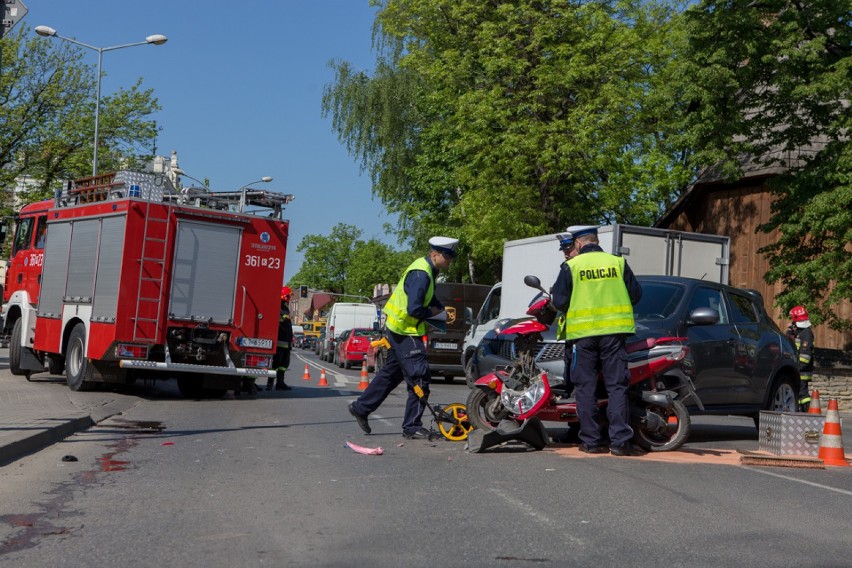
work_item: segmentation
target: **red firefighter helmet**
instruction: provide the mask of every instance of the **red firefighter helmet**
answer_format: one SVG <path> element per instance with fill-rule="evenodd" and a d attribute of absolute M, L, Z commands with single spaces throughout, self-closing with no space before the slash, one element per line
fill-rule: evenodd
<path fill-rule="evenodd" d="M 291 296 L 292 292 L 291 288 L 287 286 L 283 286 L 281 290 L 281 299 L 284 300 L 289 300 Z"/>
<path fill-rule="evenodd" d="M 797 322 L 809 320 L 809 316 L 804 306 L 799 305 L 792 308 L 789 313 L 790 318 L 793 322 Z"/>

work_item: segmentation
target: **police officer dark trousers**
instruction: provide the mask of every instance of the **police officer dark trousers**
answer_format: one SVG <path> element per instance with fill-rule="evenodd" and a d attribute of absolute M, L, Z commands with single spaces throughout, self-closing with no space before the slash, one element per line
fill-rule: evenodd
<path fill-rule="evenodd" d="M 580 422 L 581 451 L 592 453 L 610 452 L 618 456 L 638 455 L 639 451 L 633 448 L 630 442 L 633 432 L 629 424 L 629 411 L 627 393 L 629 382 L 625 337 L 634 333 L 635 325 L 632 306 L 641 299 L 642 289 L 624 259 L 604 252 L 598 243 L 596 227 L 578 227 L 572 233 L 581 253 L 566 262 L 566 269 L 561 271 L 551 292 L 555 308 L 565 311 L 561 336 L 573 344 L 571 379 L 574 384 L 577 411 Z M 603 376 L 608 398 L 607 417 L 609 424 L 609 449 L 604 439 L 597 417 L 597 400 L 598 368 Z"/>
<path fill-rule="evenodd" d="M 408 437 L 420 437 L 417 433 L 423 428 L 422 417 L 425 407 L 424 402 L 414 393 L 414 386 L 419 385 L 423 390 L 427 398 L 430 391 L 430 373 L 426 348 L 421 337 L 400 335 L 388 330 L 386 336 L 391 346 L 385 363 L 358 400 L 356 408 L 359 414 L 368 415 L 377 409 L 394 389 L 404 380 L 408 391 L 402 427 L 403 433 Z"/>
<path fill-rule="evenodd" d="M 386 334 L 390 347 L 386 362 L 359 398 L 348 405 L 348 410 L 365 433 L 371 432 L 367 417 L 378 408 L 395 388 L 404 380 L 407 386 L 408 393 L 403 421 L 403 436 L 408 439 L 424 439 L 429 437 L 429 433 L 422 425 L 422 415 L 425 409 L 425 401 L 428 397 L 431 374 L 428 363 L 425 320 L 443 312 L 444 308 L 434 294 L 435 278 L 439 270 L 446 270 L 455 254 L 455 250 L 458 240 L 445 237 L 434 237 L 430 240 L 431 250 L 427 256 L 416 259 L 405 271 L 384 308 L 386 316 Z M 422 388 L 426 396 L 421 400 L 414 391 L 415 386 Z"/>

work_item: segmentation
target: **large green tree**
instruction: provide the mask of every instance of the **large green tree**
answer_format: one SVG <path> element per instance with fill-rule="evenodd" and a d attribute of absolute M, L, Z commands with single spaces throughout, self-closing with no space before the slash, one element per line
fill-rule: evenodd
<path fill-rule="evenodd" d="M 353 71 L 346 63 L 335 63 L 336 81 L 326 88 L 322 109 L 332 115 L 335 131 L 372 175 L 377 196 L 402 219 L 401 234 L 420 244 L 431 234 L 443 233 L 462 238 L 462 258 L 468 254 L 481 266 L 498 268 L 504 240 L 557 231 L 574 222 L 613 222 L 649 224 L 684 190 L 692 172 L 673 129 L 679 110 L 674 90 L 660 82 L 660 70 L 666 67 L 682 37 L 673 5 L 663 2 L 536 0 L 374 0 L 378 8 L 375 40 L 380 53 L 374 74 Z"/>
<path fill-rule="evenodd" d="M 774 193 L 773 215 L 763 226 L 764 231 L 780 230 L 780 240 L 765 249 L 772 265 L 766 281 L 784 283 L 785 290 L 776 301 L 785 309 L 804 303 L 816 321 L 827 321 L 836 329 L 848 328 L 852 323 L 838 319 L 836 304 L 852 299 L 852 114 L 848 108 L 852 93 L 852 3 L 848 0 L 758 0 L 704 0 L 686 12 L 689 42 L 680 76 L 684 81 L 684 92 L 692 104 L 684 128 L 700 162 L 721 166 L 731 180 L 740 176 L 740 163 L 749 160 L 768 166 L 781 166 L 789 170 L 769 183 Z"/>
<path fill-rule="evenodd" d="M 30 36 L 27 26 L 21 26 L 17 32 L 1 39 L 3 60 L 0 75 L 0 187 L 7 193 L 3 203 L 7 215 L 11 202 L 8 194 L 16 177 L 26 174 L 40 181 L 41 189 L 23 197 L 26 202 L 51 195 L 55 181 L 90 176 L 93 150 L 96 67 L 83 63 L 84 53 L 71 43 Z M 102 97 L 99 126 L 99 169 L 106 172 L 122 166 L 138 164 L 152 156 L 158 127 L 151 115 L 160 109 L 152 91 L 141 87 L 141 81 L 133 86 Z"/>
<path fill-rule="evenodd" d="M 329 235 L 319 235 L 311 234 L 304 237 L 297 247 L 297 251 L 305 253 L 303 262 L 298 273 L 293 276 L 288 283 L 292 288 L 303 285 L 333 293 L 371 298 L 374 285 L 387 283 L 396 284 L 403 270 L 414 259 L 410 253 L 395 251 L 390 247 L 374 239 L 367 241 L 361 239 L 362 231 L 355 226 L 339 223 L 333 227 Z"/>

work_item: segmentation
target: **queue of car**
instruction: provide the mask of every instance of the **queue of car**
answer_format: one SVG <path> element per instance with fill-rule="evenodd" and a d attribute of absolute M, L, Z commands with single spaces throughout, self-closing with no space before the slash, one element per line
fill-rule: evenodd
<path fill-rule="evenodd" d="M 643 287 L 642 299 L 634 308 L 637 340 L 652 337 L 686 337 L 691 351 L 679 366 L 693 383 L 705 409 L 689 408 L 692 413 L 752 416 L 756 421 L 761 410 L 796 412 L 797 392 L 800 380 L 795 346 L 769 317 L 760 294 L 753 290 L 740 289 L 717 282 L 676 276 L 636 276 Z M 498 334 L 516 320 L 502 319 L 479 341 L 472 356 L 469 351 L 462 352 L 462 338 L 468 327 L 493 320 L 493 308 L 486 298 L 487 286 L 440 283 L 435 289 L 448 310 L 450 326 L 445 331 L 429 330 L 429 358 L 433 376 L 443 376 L 449 383 L 457 375 L 465 374 L 469 386 L 477 378 L 499 367 L 511 365 L 516 359 L 514 336 Z M 343 330 L 335 338 L 324 330 L 312 348 L 321 359 L 345 368 L 359 366 L 365 361 L 369 372 L 378 372 L 386 360 L 388 346 L 375 326 Z M 560 383 L 564 374 L 564 342 L 555 340 L 555 325 L 544 334 L 535 354 L 537 365 Z M 478 313 L 475 318 L 459 316 L 465 313 Z"/>

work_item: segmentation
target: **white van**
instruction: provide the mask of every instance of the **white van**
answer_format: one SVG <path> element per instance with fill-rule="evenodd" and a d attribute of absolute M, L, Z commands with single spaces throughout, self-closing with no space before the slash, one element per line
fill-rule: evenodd
<path fill-rule="evenodd" d="M 305 335 L 303 326 L 299 325 L 292 325 L 293 335 L 293 347 L 302 347 L 302 343 L 304 340 Z"/>
<path fill-rule="evenodd" d="M 329 362 L 333 360 L 335 344 L 337 339 L 343 331 L 356 328 L 372 328 L 379 322 L 380 312 L 374 304 L 354 303 L 342 303 L 338 302 L 333 305 L 327 317 L 324 344 L 320 357 Z"/>

